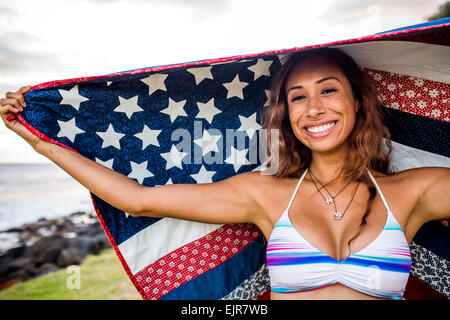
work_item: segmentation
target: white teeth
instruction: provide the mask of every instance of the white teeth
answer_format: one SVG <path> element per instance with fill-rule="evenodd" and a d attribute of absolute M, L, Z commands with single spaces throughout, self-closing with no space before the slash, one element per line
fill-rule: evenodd
<path fill-rule="evenodd" d="M 311 127 L 306 128 L 307 131 L 313 133 L 320 133 L 326 131 L 335 125 L 335 122 L 330 122 L 330 123 L 323 125 L 319 126 Z"/>

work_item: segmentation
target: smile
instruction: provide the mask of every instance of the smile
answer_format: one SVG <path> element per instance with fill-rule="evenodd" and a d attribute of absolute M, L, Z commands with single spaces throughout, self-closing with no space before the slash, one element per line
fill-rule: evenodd
<path fill-rule="evenodd" d="M 322 137 L 327 135 L 332 132 L 335 127 L 335 126 L 338 121 L 331 121 L 331 122 L 317 126 L 305 127 L 302 129 L 309 135 L 315 137 Z"/>

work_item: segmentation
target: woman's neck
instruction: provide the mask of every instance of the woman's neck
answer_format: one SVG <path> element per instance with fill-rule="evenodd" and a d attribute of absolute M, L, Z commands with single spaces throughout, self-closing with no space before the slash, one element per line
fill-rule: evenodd
<path fill-rule="evenodd" d="M 342 171 L 346 161 L 347 157 L 347 150 L 342 150 L 341 152 L 327 153 L 328 154 L 322 153 L 312 152 L 312 156 L 311 161 L 309 168 L 321 181 L 330 181 L 335 178 L 341 173 L 341 176 L 344 172 Z"/>

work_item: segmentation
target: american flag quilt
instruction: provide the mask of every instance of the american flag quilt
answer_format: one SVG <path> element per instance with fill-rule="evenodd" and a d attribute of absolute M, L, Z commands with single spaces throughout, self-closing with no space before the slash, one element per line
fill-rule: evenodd
<path fill-rule="evenodd" d="M 26 95 L 27 108 L 18 117 L 33 133 L 49 141 L 71 149 L 146 186 L 186 183 L 212 183 L 243 172 L 264 169 L 264 156 L 251 157 L 249 149 L 261 147 L 260 116 L 268 102 L 271 78 L 280 66 L 282 57 L 292 52 L 327 46 L 340 48 L 353 57 L 368 76 L 377 93 L 378 102 L 385 113 L 393 144 L 392 167 L 395 172 L 415 167 L 430 166 L 450 167 L 449 123 L 450 119 L 450 18 L 363 37 L 304 47 L 146 68 L 106 75 L 54 81 L 36 85 Z M 169 218 L 133 217 L 91 194 L 94 207 L 101 223 L 128 276 L 144 299 L 260 299 L 268 297 L 269 283 L 265 259 L 265 240 L 258 228 L 250 224 L 223 225 L 200 223 Z M 448 221 L 435 221 L 423 225 L 411 244 L 413 266 L 405 295 L 406 299 L 450 298 L 449 264 L 450 254 Z"/>

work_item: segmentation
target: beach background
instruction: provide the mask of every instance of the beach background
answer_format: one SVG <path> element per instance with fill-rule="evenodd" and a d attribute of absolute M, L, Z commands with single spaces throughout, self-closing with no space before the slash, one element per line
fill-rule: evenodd
<path fill-rule="evenodd" d="M 169 0 L 165 1 L 121 0 L 0 0 L 0 98 L 8 91 L 16 91 L 20 86 L 53 80 L 104 74 L 145 67 L 252 53 L 315 44 L 367 35 L 409 25 L 425 22 L 439 12 L 448 12 L 434 18 L 448 17 L 449 2 L 440 0 L 380 1 L 326 0 L 322 1 L 216 0 Z M 9 131 L 0 122 L 0 256 L 10 248 L 23 248 L 18 233 L 5 231 L 41 221 L 66 217 L 76 212 L 95 217 L 94 210 L 89 191 L 75 181 L 61 169 L 33 151 L 25 142 Z M 84 292 L 67 290 L 65 283 L 67 276 L 62 263 L 57 272 L 50 267 L 31 280 L 0 291 L 0 299 L 62 299 L 140 299 L 137 293 L 111 249 L 106 246 L 92 258 L 82 259 L 86 277 L 91 274 L 93 280 L 84 282 Z M 93 273 L 101 263 L 110 267 L 113 273 L 100 276 Z M 55 228 L 49 228 L 48 237 Z"/>
<path fill-rule="evenodd" d="M 0 231 L 19 226 L 26 223 L 31 223 L 43 218 L 51 219 L 69 215 L 69 214 L 80 211 L 86 212 L 94 210 L 89 191 L 72 178 L 55 164 L 51 163 L 0 163 Z"/>
<path fill-rule="evenodd" d="M 128 277 L 104 233 L 96 216 L 89 191 L 65 173 L 62 169 L 51 163 L 1 163 L 0 169 L 0 300 L 141 300 L 142 298 Z M 74 289 L 68 285 L 69 272 L 74 266 L 78 267 L 80 286 Z"/>

